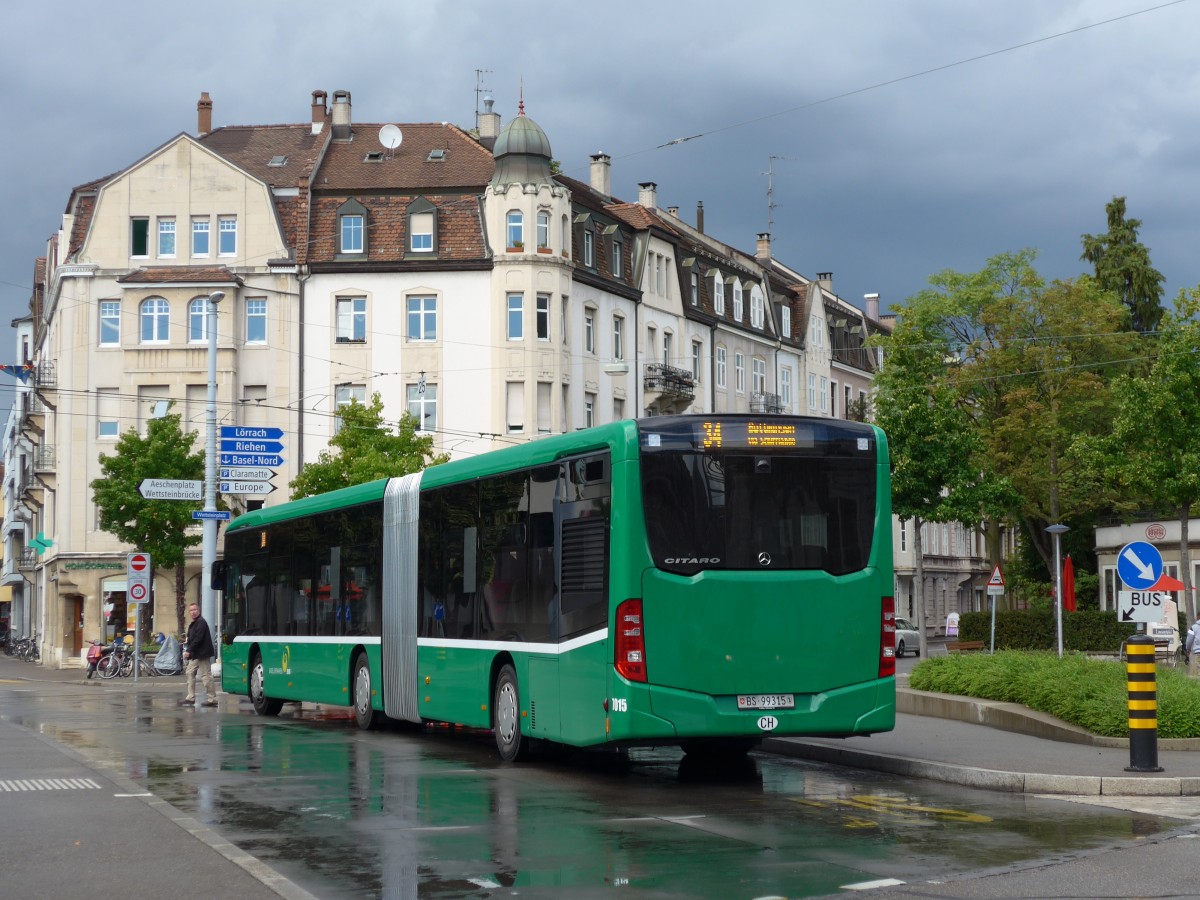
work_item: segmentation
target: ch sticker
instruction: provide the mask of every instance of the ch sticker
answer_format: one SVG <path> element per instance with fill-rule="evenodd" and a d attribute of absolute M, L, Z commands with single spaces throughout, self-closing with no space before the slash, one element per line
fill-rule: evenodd
<path fill-rule="evenodd" d="M 758 727 L 764 732 L 773 730 L 779 726 L 779 720 L 775 717 L 770 715 L 766 715 L 759 718 L 757 722 Z"/>

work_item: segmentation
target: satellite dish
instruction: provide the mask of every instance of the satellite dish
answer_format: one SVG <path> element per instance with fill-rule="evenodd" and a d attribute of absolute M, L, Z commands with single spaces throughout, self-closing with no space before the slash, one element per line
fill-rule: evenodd
<path fill-rule="evenodd" d="M 381 145 L 388 149 L 393 151 L 401 145 L 402 141 L 402 133 L 400 128 L 393 124 L 387 124 L 380 129 L 379 138 Z"/>

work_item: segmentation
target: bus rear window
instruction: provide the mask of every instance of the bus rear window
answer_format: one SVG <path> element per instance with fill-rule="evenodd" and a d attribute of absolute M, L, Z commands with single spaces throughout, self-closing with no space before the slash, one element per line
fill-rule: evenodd
<path fill-rule="evenodd" d="M 641 476 L 645 519 L 650 550 L 657 568 L 686 575 L 708 569 L 792 570 L 811 569 L 843 574 L 864 569 L 870 557 L 876 513 L 876 447 L 871 428 L 851 423 L 827 425 L 818 420 L 772 417 L 764 422 L 743 417 L 714 418 L 713 422 L 650 420 L 641 426 Z"/>

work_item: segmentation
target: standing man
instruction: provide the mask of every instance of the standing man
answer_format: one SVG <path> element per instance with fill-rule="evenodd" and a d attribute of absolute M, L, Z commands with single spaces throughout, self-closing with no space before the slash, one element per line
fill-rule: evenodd
<path fill-rule="evenodd" d="M 199 672 L 207 697 L 202 705 L 206 707 L 214 707 L 218 705 L 211 668 L 212 659 L 216 653 L 208 624 L 200 613 L 200 607 L 195 603 L 191 603 L 188 608 L 191 621 L 188 627 L 182 656 L 185 661 L 187 696 L 179 701 L 179 705 L 194 705 L 196 698 L 196 677 Z"/>

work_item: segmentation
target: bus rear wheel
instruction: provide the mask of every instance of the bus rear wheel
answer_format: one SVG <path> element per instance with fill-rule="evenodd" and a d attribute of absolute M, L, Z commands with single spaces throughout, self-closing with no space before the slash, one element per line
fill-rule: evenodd
<path fill-rule="evenodd" d="M 511 665 L 505 665 L 500 671 L 496 682 L 493 703 L 493 727 L 496 742 L 501 758 L 508 762 L 515 762 L 527 758 L 529 751 L 529 739 L 522 734 L 520 724 L 520 701 L 518 684 L 515 671 Z"/>
<path fill-rule="evenodd" d="M 255 653 L 252 658 L 249 685 L 250 697 L 253 708 L 259 716 L 275 716 L 281 711 L 283 704 L 282 700 L 267 697 L 265 693 L 265 668 L 260 654 Z"/>
<path fill-rule="evenodd" d="M 371 675 L 368 659 L 365 653 L 359 653 L 355 663 L 353 681 L 354 716 L 359 729 L 369 730 L 377 726 L 380 718 L 378 712 L 373 709 L 372 702 Z"/>

